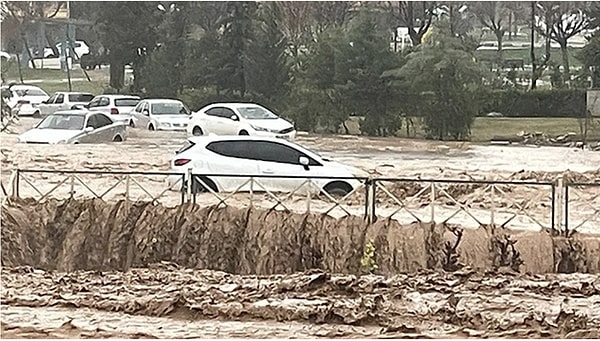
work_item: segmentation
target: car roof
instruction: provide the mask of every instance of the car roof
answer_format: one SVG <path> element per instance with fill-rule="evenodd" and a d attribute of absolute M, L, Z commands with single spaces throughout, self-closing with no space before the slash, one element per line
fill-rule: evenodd
<path fill-rule="evenodd" d="M 132 95 L 128 95 L 110 94 L 104 94 L 102 95 L 98 95 L 95 97 L 106 97 L 110 99 L 120 98 L 135 99 L 140 99 L 140 97 L 138 96 Z"/>
<path fill-rule="evenodd" d="M 42 90 L 40 87 L 32 85 L 22 84 L 16 84 L 12 85 L 8 85 L 7 88 L 14 89 L 33 89 L 33 88 Z"/>
<path fill-rule="evenodd" d="M 48 116 L 55 115 L 66 115 L 85 116 L 91 113 L 98 113 L 100 112 L 95 112 L 84 110 L 59 110 L 61 111 L 57 111 L 52 114 L 51 114 Z"/>
<path fill-rule="evenodd" d="M 206 107 L 211 106 L 227 106 L 231 107 L 236 108 L 251 106 L 258 106 L 262 107 L 262 105 L 256 103 L 248 102 L 222 102 L 218 103 L 212 103 L 206 106 Z"/>
<path fill-rule="evenodd" d="M 86 92 L 69 92 L 59 91 L 54 93 L 59 94 L 80 94 L 89 95 L 93 95 L 92 93 Z"/>
<path fill-rule="evenodd" d="M 151 103 L 166 103 L 164 102 L 171 103 L 182 103 L 182 101 L 174 99 L 145 99 L 142 101 L 145 101 Z"/>
<path fill-rule="evenodd" d="M 211 142 L 220 141 L 234 141 L 241 140 L 264 141 L 279 142 L 285 144 L 293 144 L 287 141 L 288 140 L 272 137 L 267 137 L 248 135 L 204 135 L 202 136 L 193 136 L 188 138 L 188 140 L 196 144 L 207 144 Z"/>

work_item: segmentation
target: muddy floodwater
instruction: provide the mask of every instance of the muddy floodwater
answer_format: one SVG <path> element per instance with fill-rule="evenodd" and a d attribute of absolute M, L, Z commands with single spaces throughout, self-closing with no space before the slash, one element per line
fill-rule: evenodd
<path fill-rule="evenodd" d="M 122 336 L 182 338 L 194 337 L 495 337 L 599 337 L 600 319 L 600 276 L 584 274 L 526 276 L 495 273 L 480 273 L 466 269 L 451 274 L 422 272 L 417 274 L 386 277 L 373 275 L 361 276 L 328 274 L 317 270 L 289 275 L 259 276 L 238 276 L 216 271 L 183 269 L 173 264 L 162 263 L 126 272 L 46 272 L 28 267 L 2 268 L 2 329 L 9 336 L 30 336 L 34 335 L 95 337 Z"/>
<path fill-rule="evenodd" d="M 64 205 L 53 201 L 42 207 L 27 201 L 27 209 L 9 208 L 10 229 L 3 229 L 1 240 L 4 254 L 0 293 L 2 338 L 212 338 L 216 337 L 299 338 L 398 338 L 403 337 L 600 338 L 600 275 L 584 273 L 555 274 L 559 258 L 557 250 L 578 246 L 582 264 L 574 269 L 580 272 L 597 272 L 599 251 L 596 237 L 575 238 L 577 242 L 558 248 L 554 239 L 536 224 L 527 234 L 514 235 L 524 263 L 519 271 L 502 268 L 472 270 L 469 265 L 455 272 L 445 272 L 430 264 L 429 254 L 441 250 L 450 232 L 441 233 L 436 248 L 420 228 L 392 239 L 388 237 L 399 233 L 381 219 L 378 229 L 361 235 L 384 236 L 375 240 L 379 251 L 387 250 L 386 258 L 378 260 L 380 275 L 352 276 L 348 266 L 341 268 L 340 253 L 353 267 L 358 267 L 363 249 L 356 236 L 363 208 L 360 200 L 346 208 L 357 215 L 347 219 L 346 234 L 333 235 L 341 227 L 327 229 L 328 219 L 319 217 L 313 236 L 309 235 L 305 219 L 276 236 L 251 224 L 268 249 L 252 247 L 258 238 L 236 240 L 239 250 L 247 250 L 237 263 L 226 255 L 229 249 L 208 250 L 236 233 L 224 217 L 202 240 L 213 240 L 199 254 L 197 226 L 175 209 L 181 193 L 173 193 L 160 209 L 179 219 L 168 228 L 156 227 L 153 207 L 130 207 L 122 203 L 124 190 L 106 198 L 107 204 L 74 201 Z M 465 143 L 421 141 L 390 138 L 300 135 L 297 142 L 335 160 L 361 168 L 376 176 L 415 178 L 555 181 L 563 173 L 579 181 L 597 181 L 600 177 L 600 153 L 572 148 L 480 145 Z M 169 160 L 185 141 L 184 132 L 154 132 L 130 128 L 127 142 L 92 145 L 29 145 L 17 143 L 17 135 L 29 129 L 37 120 L 23 118 L 11 133 L 1 133 L 1 179 L 6 189 L 14 169 L 169 171 Z M 494 236 L 479 236 L 479 231 L 468 234 L 457 250 L 460 262 L 488 266 L 488 241 Z M 511 206 L 510 200 L 535 201 L 525 208 L 544 225 L 549 219 L 550 194 L 512 188 L 502 205 Z M 577 232 L 600 234 L 600 216 L 591 217 L 595 208 L 583 200 L 572 204 L 570 213 L 582 227 Z M 489 204 L 489 196 L 480 188 L 458 188 L 452 194 L 468 205 L 479 219 L 477 208 Z M 192 268 L 212 257 L 223 261 L 218 266 L 235 269 L 258 269 L 266 275 L 243 275 Z M 60 184 L 61 179 L 48 174 L 24 174 L 43 193 Z M 287 274 L 272 275 L 280 258 L 309 260 L 315 263 L 302 263 L 302 273 L 286 267 Z M 140 226 L 111 226 L 109 239 L 102 228 L 109 226 L 116 215 L 130 224 L 129 213 L 138 211 Z M 98 192 L 111 186 L 112 179 L 81 175 L 81 180 Z M 165 179 L 137 179 L 149 192 L 158 193 L 164 189 Z M 186 266 L 165 262 L 182 240 Z M 336 265 L 329 270 L 305 270 L 325 259 Z M 405 249 L 415 241 L 432 249 L 419 254 Z M 34 188 L 23 185 L 20 193 L 24 198 L 39 197 Z M 597 198 L 598 191 L 581 192 L 573 200 Z M 55 190 L 51 200 L 67 198 L 68 187 Z M 117 271 L 115 267 L 92 267 L 96 264 L 134 264 Z M 405 197 L 420 190 L 408 187 L 395 189 Z M 378 212 L 395 211 L 397 207 L 387 206 L 384 197 Z M 83 220 L 102 217 L 102 224 L 87 224 Z M 62 212 L 64 208 L 80 207 L 81 218 L 74 216 L 76 210 Z M 428 215 L 430 208 L 416 199 L 416 205 Z M 85 190 L 79 186 L 75 198 L 83 201 Z M 313 209 L 326 205 L 318 200 L 311 204 Z M 172 230 L 174 226 L 187 226 L 184 232 Z M 208 206 L 214 203 L 199 198 L 199 204 Z M 287 250 L 280 245 L 284 239 L 290 241 Z M 249 222 L 250 213 L 238 213 Z M 86 254 L 76 261 L 68 256 Z M 309 251 L 321 257 L 306 257 Z M 252 215 L 264 219 L 258 210 Z M 529 228 L 530 220 L 519 224 Z M 61 267 L 75 270 L 62 273 Z M 231 202 L 242 205 L 243 198 Z"/>

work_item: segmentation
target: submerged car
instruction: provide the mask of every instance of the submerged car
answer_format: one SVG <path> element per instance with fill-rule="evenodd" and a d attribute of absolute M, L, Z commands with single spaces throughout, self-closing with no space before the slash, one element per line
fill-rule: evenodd
<path fill-rule="evenodd" d="M 147 99 L 140 102 L 131 113 L 132 119 L 130 126 L 135 127 L 143 127 L 152 130 L 180 130 L 185 131 L 189 121 L 190 111 L 180 100 L 166 99 Z"/>
<path fill-rule="evenodd" d="M 73 109 L 74 110 L 84 106 L 90 102 L 94 97 L 94 95 L 90 93 L 80 92 L 57 92 L 48 99 L 38 104 L 33 104 L 21 107 L 19 111 L 20 116 L 44 117 L 57 111 Z"/>
<path fill-rule="evenodd" d="M 86 143 L 121 142 L 126 139 L 126 126 L 121 123 L 115 122 L 106 115 L 102 113 L 79 110 L 66 110 L 57 112 L 48 116 L 35 125 L 34 128 L 26 132 L 19 136 L 19 142 L 41 144 L 59 144 L 64 143 L 71 144 Z"/>
<path fill-rule="evenodd" d="M 84 107 L 92 111 L 98 111 L 110 116 L 112 120 L 129 124 L 131 123 L 131 112 L 141 100 L 139 96 L 127 95 L 100 95 L 95 97 Z"/>
<path fill-rule="evenodd" d="M 197 136 L 213 134 L 218 135 L 246 135 L 270 137 L 276 137 L 291 140 L 295 139 L 296 131 L 292 123 L 280 117 L 264 107 L 253 103 L 214 103 L 206 106 L 191 115 L 187 130 L 188 136 Z"/>
<path fill-rule="evenodd" d="M 191 190 L 195 192 L 205 191 L 207 186 L 214 192 L 250 191 L 250 184 L 245 184 L 251 176 L 261 175 L 267 177 L 255 179 L 266 189 L 275 192 L 291 192 L 301 186 L 308 177 L 327 177 L 313 180 L 313 191 L 324 191 L 332 195 L 341 196 L 348 194 L 360 185 L 361 181 L 357 178 L 366 178 L 369 174 L 357 168 L 341 164 L 325 158 L 295 143 L 283 139 L 251 136 L 213 136 L 191 137 L 171 160 L 171 170 L 185 174 L 187 184 L 187 173 L 190 168 L 193 174 L 202 176 L 193 182 Z M 181 176 L 169 176 L 169 185 L 175 187 Z M 260 191 L 259 187 L 255 185 L 253 191 Z M 220 176 L 204 176 L 212 174 Z M 232 175 L 246 175 L 241 177 Z M 184 189 L 188 187 L 184 184 Z"/>

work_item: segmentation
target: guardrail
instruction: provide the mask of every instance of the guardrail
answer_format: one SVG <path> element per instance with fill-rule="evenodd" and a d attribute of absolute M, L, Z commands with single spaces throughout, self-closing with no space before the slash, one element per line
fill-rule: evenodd
<path fill-rule="evenodd" d="M 41 202 L 49 198 L 94 198 L 106 200 L 150 201 L 154 204 L 179 205 L 187 203 L 222 206 L 250 206 L 273 210 L 295 211 L 300 213 L 315 212 L 337 216 L 362 215 L 369 224 L 379 219 L 394 219 L 403 223 L 430 222 L 469 227 L 529 228 L 548 229 L 567 235 L 574 230 L 585 228 L 600 228 L 600 191 L 593 192 L 592 188 L 600 188 L 600 182 L 566 182 L 561 179 L 551 182 L 488 180 L 388 178 L 353 178 L 314 176 L 216 174 L 192 174 L 190 169 L 187 173 L 128 171 L 19 169 L 12 173 L 5 198 L 16 197 L 29 197 Z M 355 181 L 352 191 L 342 196 L 331 195 L 322 185 L 333 181 L 351 181 Z M 215 191 L 210 181 L 230 181 L 228 192 Z M 277 190 L 278 184 L 272 180 L 287 181 L 287 189 Z M 193 179 L 191 186 L 187 186 L 186 179 Z"/>

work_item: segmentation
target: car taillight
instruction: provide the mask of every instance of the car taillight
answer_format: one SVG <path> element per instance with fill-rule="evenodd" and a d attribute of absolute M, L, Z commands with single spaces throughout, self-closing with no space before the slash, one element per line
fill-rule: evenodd
<path fill-rule="evenodd" d="M 177 166 L 181 166 L 185 165 L 191 161 L 190 159 L 177 159 L 174 161 L 174 165 Z"/>
<path fill-rule="evenodd" d="M 119 114 L 119 112 L 117 108 L 111 108 L 110 113 L 114 115 Z"/>

